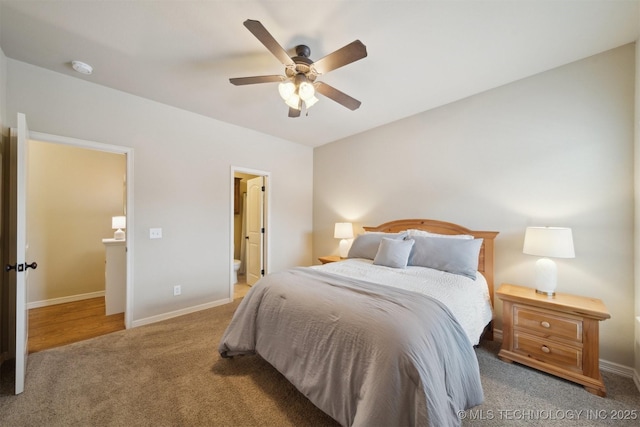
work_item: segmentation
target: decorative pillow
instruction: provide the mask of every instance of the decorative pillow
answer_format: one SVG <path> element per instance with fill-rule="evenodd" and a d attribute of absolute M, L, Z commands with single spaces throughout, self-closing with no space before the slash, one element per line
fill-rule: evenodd
<path fill-rule="evenodd" d="M 373 260 L 377 253 L 382 238 L 387 238 L 401 240 L 405 238 L 406 232 L 398 233 L 369 232 L 357 236 L 353 242 L 348 254 L 348 258 L 364 258 Z"/>
<path fill-rule="evenodd" d="M 376 255 L 372 264 L 396 268 L 406 268 L 411 251 L 411 250 L 415 242 L 414 240 L 402 240 L 386 238 L 383 237 L 381 241 Z"/>
<path fill-rule="evenodd" d="M 478 266 L 478 258 L 483 239 L 458 239 L 431 237 L 416 236 L 412 238 L 415 242 L 410 256 L 408 265 L 413 266 L 419 266 L 431 268 L 468 277 L 475 280 Z"/>
<path fill-rule="evenodd" d="M 434 233 L 423 230 L 413 229 L 408 229 L 407 232 L 409 237 L 419 236 L 426 237 L 454 238 L 455 239 L 474 239 L 474 235 L 466 235 L 462 234 L 458 235 L 451 235 Z"/>

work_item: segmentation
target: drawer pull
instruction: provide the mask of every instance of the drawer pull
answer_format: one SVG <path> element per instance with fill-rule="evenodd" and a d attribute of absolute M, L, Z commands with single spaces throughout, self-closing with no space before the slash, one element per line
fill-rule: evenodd
<path fill-rule="evenodd" d="M 543 345 L 541 348 L 542 352 L 547 353 L 547 354 L 551 352 L 551 351 L 548 346 Z"/>
<path fill-rule="evenodd" d="M 546 328 L 550 328 L 550 323 L 546 321 L 543 321 L 540 323 L 542 327 Z"/>

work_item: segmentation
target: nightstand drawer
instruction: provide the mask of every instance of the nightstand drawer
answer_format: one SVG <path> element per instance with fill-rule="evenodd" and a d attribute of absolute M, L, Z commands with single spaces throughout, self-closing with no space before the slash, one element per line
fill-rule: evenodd
<path fill-rule="evenodd" d="M 545 337 L 567 339 L 578 343 L 582 343 L 583 330 L 582 319 L 565 316 L 559 316 L 545 311 L 514 305 L 513 309 L 514 327 L 521 329 L 526 329 L 535 333 L 540 334 Z"/>
<path fill-rule="evenodd" d="M 546 340 L 527 334 L 515 332 L 513 342 L 513 351 L 528 357 L 566 369 L 581 373 L 583 372 L 582 359 L 582 349 L 564 345 Z"/>

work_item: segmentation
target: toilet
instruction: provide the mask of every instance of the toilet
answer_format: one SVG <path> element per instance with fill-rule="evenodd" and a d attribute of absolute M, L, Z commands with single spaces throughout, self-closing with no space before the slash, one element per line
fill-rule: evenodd
<path fill-rule="evenodd" d="M 238 282 L 238 280 L 237 273 L 240 267 L 241 263 L 241 261 L 237 259 L 234 259 L 233 262 L 233 278 L 232 276 L 233 282 L 234 284 Z"/>

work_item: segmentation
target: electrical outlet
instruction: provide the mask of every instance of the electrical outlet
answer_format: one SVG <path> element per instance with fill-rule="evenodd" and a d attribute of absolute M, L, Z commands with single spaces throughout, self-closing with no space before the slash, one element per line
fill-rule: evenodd
<path fill-rule="evenodd" d="M 174 296 L 178 296 L 181 295 L 181 286 L 179 285 L 175 285 L 173 289 L 173 294 Z"/>
<path fill-rule="evenodd" d="M 162 229 L 160 228 L 150 228 L 149 237 L 151 239 L 161 239 L 162 237 Z"/>

